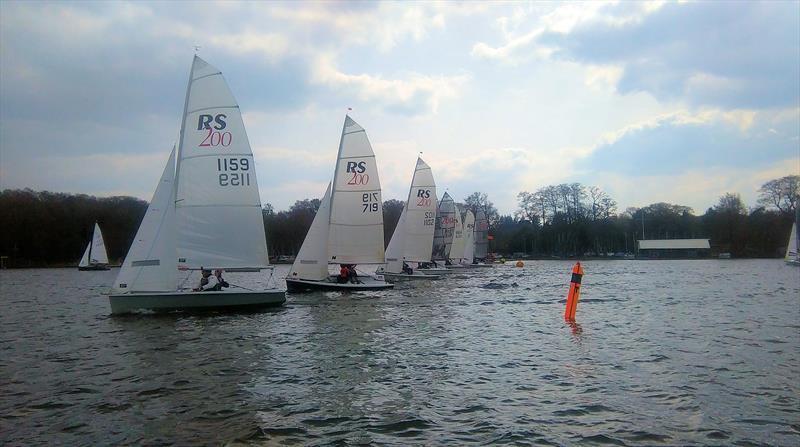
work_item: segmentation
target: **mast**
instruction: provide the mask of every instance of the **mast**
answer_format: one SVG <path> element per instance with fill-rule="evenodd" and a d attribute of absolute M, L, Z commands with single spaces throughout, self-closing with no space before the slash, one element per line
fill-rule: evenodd
<path fill-rule="evenodd" d="M 179 177 L 181 163 L 180 162 L 184 144 L 185 125 L 190 95 L 193 79 L 194 69 L 198 57 L 195 53 L 190 71 L 185 97 L 184 107 L 182 115 L 181 124 L 179 135 L 179 140 L 176 157 L 175 175 L 174 182 L 175 186 L 173 193 L 173 207 L 177 199 L 177 195 L 178 175 Z"/>
<path fill-rule="evenodd" d="M 342 153 L 343 144 L 343 140 L 347 123 L 349 116 L 350 115 L 346 114 L 340 139 L 339 147 L 337 152 L 337 156 L 334 164 L 335 168 L 333 181 L 331 190 L 330 201 L 331 205 L 328 211 L 328 221 L 330 222 L 332 215 L 333 206 L 332 206 L 337 184 L 336 181 L 338 177 L 338 163 Z"/>
<path fill-rule="evenodd" d="M 92 252 L 94 237 L 94 226 L 93 229 L 89 246 L 89 252 L 88 261 L 87 259 L 88 264 L 86 265 L 91 265 L 92 263 Z"/>

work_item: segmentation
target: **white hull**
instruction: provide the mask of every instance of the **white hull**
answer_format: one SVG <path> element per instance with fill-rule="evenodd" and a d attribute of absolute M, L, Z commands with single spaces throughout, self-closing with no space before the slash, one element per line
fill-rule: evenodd
<path fill-rule="evenodd" d="M 268 289 L 261 291 L 244 291 L 182 292 L 154 292 L 119 294 L 109 296 L 112 314 L 130 313 L 139 310 L 153 310 L 157 311 L 178 310 L 230 309 L 244 307 L 255 307 L 278 306 L 286 301 L 285 291 L 277 289 Z"/>
<path fill-rule="evenodd" d="M 796 266 L 800 266 L 800 259 L 789 259 L 785 260 L 786 264 Z"/>

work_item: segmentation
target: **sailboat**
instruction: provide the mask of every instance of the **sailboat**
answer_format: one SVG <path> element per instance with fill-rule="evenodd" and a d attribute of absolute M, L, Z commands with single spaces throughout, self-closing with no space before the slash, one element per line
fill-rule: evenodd
<path fill-rule="evenodd" d="M 796 219 L 792 226 L 792 227 L 785 257 L 785 262 L 790 265 L 800 266 L 800 241 L 797 236 L 797 229 L 798 221 L 800 221 L 800 206 L 796 211 Z"/>
<path fill-rule="evenodd" d="M 455 218 L 456 211 L 455 204 L 449 193 L 445 192 L 438 206 L 436 217 L 431 258 L 433 265 L 427 265 L 418 269 L 424 273 L 437 275 L 451 273 L 453 271 L 443 266 L 448 263 L 452 245 L 456 219 Z"/>
<path fill-rule="evenodd" d="M 412 267 L 407 263 L 415 262 L 417 267 L 422 263 L 429 263 L 431 259 L 431 248 L 434 236 L 436 211 L 437 207 L 435 184 L 431 169 L 422 159 L 418 157 L 408 196 L 397 225 L 386 250 L 386 266 L 378 270 L 389 280 L 404 279 L 435 279 L 440 276 L 425 273 L 417 269 L 404 270 L 404 263 L 409 269 Z"/>
<path fill-rule="evenodd" d="M 485 262 L 488 255 L 488 220 L 485 213 L 482 209 L 478 209 L 475 215 L 474 242 L 474 259 L 471 265 L 473 267 L 491 267 L 493 265 Z"/>
<path fill-rule="evenodd" d="M 452 242 L 449 255 L 446 264 L 448 269 L 458 269 L 466 267 L 462 262 L 465 253 L 466 245 L 464 222 L 464 216 L 461 205 L 454 204 L 455 209 L 453 226 L 454 225 Z"/>
<path fill-rule="evenodd" d="M 333 181 L 328 187 L 306 237 L 286 279 L 288 291 L 331 290 L 370 290 L 392 288 L 392 284 L 386 282 L 381 274 L 363 274 L 340 283 L 340 275 L 330 275 L 327 264 L 338 264 L 345 269 L 361 264 L 384 264 L 383 216 L 380 184 L 375 156 L 364 129 L 350 117 L 346 115 L 340 141 Z"/>
<path fill-rule="evenodd" d="M 252 152 L 238 105 L 220 71 L 195 55 L 190 72 L 178 145 L 173 148 L 150 203 L 109 297 L 112 314 L 126 313 L 140 309 L 158 310 L 208 308 L 231 308 L 281 305 L 285 300 L 285 292 L 274 287 L 258 290 L 237 286 L 217 291 L 194 292 L 179 283 L 179 272 L 219 269 L 235 272 L 270 270 L 259 194 Z"/>
<path fill-rule="evenodd" d="M 466 210 L 462 218 L 463 226 L 463 239 L 464 249 L 458 261 L 459 264 L 470 266 L 474 260 L 474 254 L 475 242 L 474 237 L 475 217 L 471 210 Z"/>
<path fill-rule="evenodd" d="M 92 238 L 87 246 L 77 268 L 81 271 L 98 270 L 109 270 L 108 263 L 109 263 L 104 241 L 99 225 L 95 222 Z"/>

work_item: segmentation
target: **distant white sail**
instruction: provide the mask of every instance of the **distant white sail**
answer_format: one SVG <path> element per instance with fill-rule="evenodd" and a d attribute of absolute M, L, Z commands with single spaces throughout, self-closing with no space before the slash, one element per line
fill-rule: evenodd
<path fill-rule="evenodd" d="M 177 236 L 177 251 L 179 266 L 183 268 L 260 268 L 268 266 L 267 249 L 259 194 L 252 152 L 238 105 L 220 71 L 195 55 L 188 84 L 176 168 L 176 192 L 175 197 Z"/>
<path fill-rule="evenodd" d="M 785 257 L 785 261 L 798 261 L 798 248 L 797 227 L 797 223 L 793 223 L 792 227 Z"/>
<path fill-rule="evenodd" d="M 454 225 L 452 243 L 449 256 L 450 259 L 458 262 L 462 257 L 465 249 L 464 232 L 462 214 L 459 206 L 455 204 Z"/>
<path fill-rule="evenodd" d="M 339 147 L 331 197 L 330 226 L 328 241 L 328 261 L 334 263 L 359 264 L 384 264 L 384 242 L 381 188 L 374 154 L 364 129 L 348 116 L 346 116 Z"/>
<path fill-rule="evenodd" d="M 475 248 L 474 257 L 481 260 L 486 258 L 488 254 L 488 220 L 484 211 L 482 210 L 478 210 L 475 219 Z"/>
<path fill-rule="evenodd" d="M 331 184 L 329 183 L 316 214 L 301 247 L 289 272 L 288 277 L 293 278 L 319 281 L 328 277 L 328 246 L 327 242 L 329 230 Z"/>
<path fill-rule="evenodd" d="M 435 260 L 447 260 L 450 255 L 456 219 L 455 218 L 455 203 L 446 191 L 439 203 L 436 217 L 432 257 Z"/>
<path fill-rule="evenodd" d="M 108 258 L 103 237 L 99 225 L 95 223 L 92 246 L 91 254 L 90 263 L 95 264 L 108 264 L 109 261 Z"/>
<path fill-rule="evenodd" d="M 431 168 L 420 158 L 418 158 L 405 207 L 406 213 L 404 225 L 405 235 L 403 254 L 404 261 L 429 262 L 431 258 L 431 248 L 434 235 L 437 204 L 436 188 Z"/>
<path fill-rule="evenodd" d="M 394 232 L 385 252 L 386 265 L 385 270 L 391 273 L 401 273 L 404 260 L 404 250 L 406 243 L 407 232 L 405 231 L 406 223 L 407 208 L 404 207 L 399 218 Z"/>
<path fill-rule="evenodd" d="M 472 264 L 474 257 L 475 242 L 474 237 L 475 220 L 474 215 L 471 210 L 467 210 L 464 216 L 463 223 L 463 231 L 464 249 L 461 263 Z"/>
<path fill-rule="evenodd" d="M 108 264 L 108 258 L 105 245 L 99 225 L 96 222 L 93 230 L 92 239 L 87 246 L 79 263 L 79 267 L 87 267 L 91 265 L 102 264 Z"/>
<path fill-rule="evenodd" d="M 156 189 L 114 285 L 114 293 L 147 292 L 166 292 L 175 290 L 177 282 L 177 269 L 174 198 L 175 148 L 173 148 Z"/>

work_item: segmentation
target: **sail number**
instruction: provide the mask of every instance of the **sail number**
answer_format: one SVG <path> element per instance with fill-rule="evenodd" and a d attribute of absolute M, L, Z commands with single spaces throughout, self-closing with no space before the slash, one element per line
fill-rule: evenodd
<path fill-rule="evenodd" d="M 427 226 L 434 225 L 435 223 L 435 213 L 430 211 L 426 211 L 424 214 L 423 226 Z"/>
<path fill-rule="evenodd" d="M 370 213 L 379 211 L 380 206 L 379 203 L 378 192 L 373 192 L 371 193 L 366 193 L 362 194 L 362 213 L 370 212 Z"/>
<path fill-rule="evenodd" d="M 246 158 L 217 158 L 217 165 L 219 174 L 218 178 L 220 186 L 250 186 L 250 173 L 245 171 L 249 171 L 249 160 Z"/>

